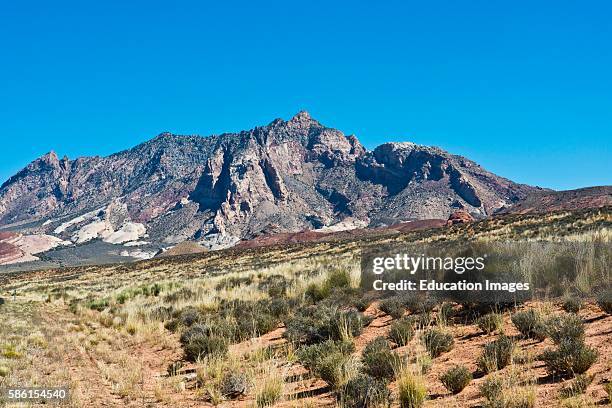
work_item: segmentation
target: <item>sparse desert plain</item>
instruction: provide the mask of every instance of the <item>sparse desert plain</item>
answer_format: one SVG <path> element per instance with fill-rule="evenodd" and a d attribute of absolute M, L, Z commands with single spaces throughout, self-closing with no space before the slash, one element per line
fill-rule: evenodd
<path fill-rule="evenodd" d="M 238 248 L 181 256 L 155 258 L 137 263 L 0 273 L 0 388 L 21 385 L 70 387 L 70 397 L 66 404 L 75 407 L 195 407 L 199 406 L 254 407 L 276 406 L 293 407 L 326 406 L 363 407 L 592 407 L 609 405 L 612 391 L 612 303 L 610 285 L 612 208 L 536 214 L 503 215 L 476 222 L 414 231 L 381 232 L 321 241 L 250 248 Z M 451 301 L 421 294 L 376 294 L 359 284 L 361 251 L 391 243 L 429 244 L 443 241 L 504 247 L 523 252 L 518 268 L 526 281 L 541 282 L 532 299 L 508 304 L 480 304 L 470 299 Z"/>

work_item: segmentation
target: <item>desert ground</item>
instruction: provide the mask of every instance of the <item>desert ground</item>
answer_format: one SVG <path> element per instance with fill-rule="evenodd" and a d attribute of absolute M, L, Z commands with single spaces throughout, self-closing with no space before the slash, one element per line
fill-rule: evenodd
<path fill-rule="evenodd" d="M 545 215 L 507 215 L 473 223 L 419 231 L 387 233 L 309 243 L 233 249 L 124 264 L 92 266 L 0 274 L 0 386 L 70 386 L 70 399 L 64 403 L 72 407 L 321 406 L 367 407 L 379 406 L 426 407 L 591 407 L 609 405 L 612 391 L 612 317 L 605 285 L 610 283 L 610 248 L 612 209 L 561 212 Z M 360 251 L 387 243 L 430 243 L 438 241 L 512 245 L 535 243 L 543 252 L 523 255 L 533 262 L 522 266 L 526 279 L 550 282 L 534 299 L 510 305 L 483 305 L 401 295 L 380 297 L 360 287 Z M 560 279 L 556 258 L 546 251 L 553 245 L 576 262 L 571 280 Z"/>

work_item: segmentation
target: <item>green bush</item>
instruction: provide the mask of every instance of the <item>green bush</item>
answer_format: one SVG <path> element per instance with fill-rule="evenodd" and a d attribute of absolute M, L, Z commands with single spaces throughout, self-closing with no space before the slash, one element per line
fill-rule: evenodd
<path fill-rule="evenodd" d="M 612 288 L 608 288 L 599 292 L 597 298 L 597 303 L 600 308 L 606 313 L 610 315 L 612 315 Z"/>
<path fill-rule="evenodd" d="M 579 312 L 582 307 L 582 301 L 580 298 L 573 296 L 569 296 L 563 299 L 562 307 L 566 312 L 575 314 Z"/>
<path fill-rule="evenodd" d="M 548 336 L 557 344 L 559 344 L 563 341 L 583 342 L 585 334 L 584 325 L 581 318 L 574 314 L 567 314 L 569 315 L 555 316 L 549 319 L 546 323 Z"/>
<path fill-rule="evenodd" d="M 512 322 L 521 334 L 525 337 L 535 339 L 542 341 L 546 338 L 546 326 L 540 313 L 534 309 L 528 309 L 530 310 L 521 311 L 513 314 L 511 318 Z"/>
<path fill-rule="evenodd" d="M 413 324 L 411 320 L 405 319 L 400 320 L 396 321 L 391 325 L 389 333 L 389 338 L 395 343 L 399 346 L 405 346 L 413 338 L 414 334 Z"/>
<path fill-rule="evenodd" d="M 366 345 L 362 355 L 362 361 L 364 365 L 364 372 L 375 378 L 392 380 L 394 378 L 396 369 L 400 366 L 401 361 L 401 357 L 392 351 L 388 341 L 383 337 L 378 337 Z"/>
<path fill-rule="evenodd" d="M 450 351 L 454 345 L 454 340 L 451 334 L 438 328 L 433 328 L 426 331 L 423 335 L 423 339 L 425 346 L 431 357 L 435 358 L 441 355 L 442 353 Z"/>
<path fill-rule="evenodd" d="M 472 373 L 464 366 L 455 366 L 446 371 L 440 378 L 440 379 L 443 384 L 451 393 L 456 394 L 460 392 L 470 383 L 473 378 Z"/>
<path fill-rule="evenodd" d="M 501 331 L 503 328 L 503 316 L 498 313 L 489 313 L 477 319 L 476 323 L 481 330 L 488 334 L 498 331 Z"/>
<path fill-rule="evenodd" d="M 597 351 L 581 342 L 570 341 L 561 341 L 556 349 L 549 349 L 544 351 L 540 357 L 545 363 L 548 371 L 552 374 L 564 377 L 571 376 L 584 373 L 594 364 L 598 357 Z"/>
<path fill-rule="evenodd" d="M 392 399 L 391 393 L 387 386 L 387 381 L 375 378 L 366 374 L 362 374 L 350 380 L 339 395 L 340 402 L 340 406 L 354 408 L 362 408 L 389 407 Z"/>
<path fill-rule="evenodd" d="M 398 319 L 402 317 L 406 311 L 406 309 L 402 303 L 397 297 L 394 297 L 381 301 L 380 306 L 380 310 L 389 315 L 394 319 Z"/>
<path fill-rule="evenodd" d="M 508 365 L 511 361 L 513 351 L 515 346 L 513 340 L 509 337 L 501 334 L 497 339 L 491 342 L 487 343 L 484 347 L 482 355 L 478 359 L 477 364 L 482 372 L 487 373 L 502 369 Z"/>

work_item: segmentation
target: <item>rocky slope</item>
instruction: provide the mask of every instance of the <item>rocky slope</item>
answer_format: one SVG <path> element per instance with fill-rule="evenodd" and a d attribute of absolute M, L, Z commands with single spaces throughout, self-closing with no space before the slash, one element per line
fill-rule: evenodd
<path fill-rule="evenodd" d="M 506 214 L 518 214 L 545 213 L 557 211 L 570 211 L 588 208 L 599 208 L 608 206 L 612 206 L 612 186 L 597 186 L 572 190 L 562 191 L 537 191 L 530 194 L 526 197 L 510 207 L 500 210 L 499 213 Z"/>
<path fill-rule="evenodd" d="M 34 161 L 0 186 L 0 227 L 32 234 L 49 234 L 80 245 L 95 240 L 130 246 L 169 245 L 186 240 L 198 241 L 210 248 L 222 247 L 269 232 L 292 232 L 330 228 L 342 229 L 367 226 L 381 226 L 417 219 L 445 219 L 457 209 L 463 209 L 478 219 L 520 200 L 537 189 L 496 176 L 466 158 L 450 154 L 438 148 L 405 143 L 386 143 L 368 152 L 354 136 L 324 126 L 303 111 L 287 121 L 276 119 L 268 125 L 250 130 L 207 137 L 164 134 L 131 149 L 106 157 L 59 158 L 53 151 Z"/>

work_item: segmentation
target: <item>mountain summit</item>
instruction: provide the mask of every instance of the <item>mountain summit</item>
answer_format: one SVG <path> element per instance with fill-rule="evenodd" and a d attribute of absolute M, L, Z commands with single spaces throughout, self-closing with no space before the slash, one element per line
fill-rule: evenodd
<path fill-rule="evenodd" d="M 0 190 L 0 225 L 20 225 L 28 231 L 81 243 L 98 240 L 120 244 L 141 239 L 169 244 L 187 240 L 223 242 L 228 245 L 240 239 L 247 239 L 268 231 L 288 232 L 331 227 L 340 223 L 344 226 L 377 226 L 415 219 L 446 218 L 457 209 L 463 209 L 477 217 L 487 215 L 524 197 L 536 188 L 518 184 L 490 173 L 474 162 L 436 148 L 407 143 L 386 143 L 367 151 L 355 137 L 324 126 L 303 110 L 289 120 L 276 119 L 268 125 L 237 133 L 228 133 L 206 137 L 162 134 L 131 149 L 105 157 L 59 158 L 53 151 L 34 161 L 3 184 Z"/>

